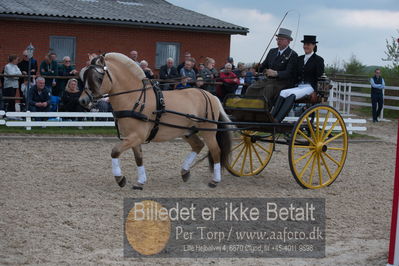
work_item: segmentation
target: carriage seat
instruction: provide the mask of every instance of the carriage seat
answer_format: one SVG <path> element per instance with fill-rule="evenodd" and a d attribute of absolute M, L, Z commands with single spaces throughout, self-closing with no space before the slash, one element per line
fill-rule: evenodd
<path fill-rule="evenodd" d="M 317 104 L 322 102 L 323 101 L 323 97 L 319 94 L 317 92 L 313 92 L 313 93 L 295 101 L 295 103 L 302 103 Z"/>

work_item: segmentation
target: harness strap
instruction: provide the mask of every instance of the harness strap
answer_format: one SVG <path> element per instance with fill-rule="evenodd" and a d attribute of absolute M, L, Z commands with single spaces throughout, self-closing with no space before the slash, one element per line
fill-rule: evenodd
<path fill-rule="evenodd" d="M 156 98 L 156 111 L 152 113 L 156 115 L 154 122 L 154 126 L 151 131 L 146 141 L 146 143 L 149 143 L 156 135 L 159 129 L 160 119 L 162 115 L 165 111 L 165 106 L 164 97 L 162 92 L 160 88 L 156 85 L 154 85 L 153 87 L 152 85 Z"/>

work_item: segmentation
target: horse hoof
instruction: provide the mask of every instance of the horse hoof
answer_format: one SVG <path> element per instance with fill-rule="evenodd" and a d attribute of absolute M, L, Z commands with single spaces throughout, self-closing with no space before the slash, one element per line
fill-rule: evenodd
<path fill-rule="evenodd" d="M 208 183 L 208 186 L 211 188 L 216 188 L 218 184 L 218 182 L 212 181 Z"/>
<path fill-rule="evenodd" d="M 187 172 L 186 172 L 182 174 L 182 178 L 183 182 L 187 182 L 189 180 L 190 176 L 190 171 L 189 171 Z"/>
<path fill-rule="evenodd" d="M 143 190 L 143 185 L 141 184 L 135 184 L 137 185 L 133 185 L 132 189 L 135 190 Z"/>
<path fill-rule="evenodd" d="M 121 188 L 125 186 L 126 184 L 126 180 L 125 176 L 121 176 L 117 177 L 115 175 L 115 179 L 117 183 Z"/>

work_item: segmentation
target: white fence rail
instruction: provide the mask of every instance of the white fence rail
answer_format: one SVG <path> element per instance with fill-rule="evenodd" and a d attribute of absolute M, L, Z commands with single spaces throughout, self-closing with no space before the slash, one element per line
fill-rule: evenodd
<path fill-rule="evenodd" d="M 356 101 L 351 98 L 354 97 L 358 97 L 367 98 L 367 99 L 371 98 L 371 93 L 365 93 L 352 91 L 353 88 L 367 88 L 371 90 L 370 84 L 347 83 L 341 82 L 333 82 L 333 86 L 330 91 L 329 102 L 330 106 L 335 108 L 343 115 L 351 115 L 351 106 L 362 106 L 371 107 L 372 105 L 371 103 L 362 101 Z M 391 86 L 385 86 L 384 91 L 383 89 L 384 99 L 399 101 L 399 96 L 385 96 L 385 91 L 388 90 L 399 91 L 399 87 Z M 399 106 L 393 106 L 384 104 L 381 113 L 380 119 L 383 119 L 384 113 L 384 109 L 399 110 Z"/>
<path fill-rule="evenodd" d="M 72 112 L 74 113 L 66 112 L 10 112 L 4 113 L 4 111 L 0 111 L 0 117 L 5 116 L 6 119 L 0 119 L 0 125 L 5 125 L 9 127 L 25 127 L 29 130 L 33 127 L 89 127 L 93 126 L 98 127 L 111 127 L 115 126 L 114 121 L 95 121 L 99 118 L 113 118 L 112 113 L 98 112 L 88 112 L 84 113 Z M 356 124 L 362 124 L 366 123 L 366 119 L 359 119 L 345 118 L 346 127 L 350 134 L 355 131 L 365 131 L 368 129 L 363 126 L 356 126 Z M 65 119 L 71 119 L 72 118 L 92 118 L 94 121 L 69 121 Z M 293 122 L 297 121 L 299 117 L 288 117 L 283 121 Z M 44 117 L 49 119 L 46 121 L 39 121 L 34 118 L 42 118 Z M 334 123 L 335 119 L 331 119 L 328 123 Z M 336 129 L 341 130 L 338 126 Z"/>

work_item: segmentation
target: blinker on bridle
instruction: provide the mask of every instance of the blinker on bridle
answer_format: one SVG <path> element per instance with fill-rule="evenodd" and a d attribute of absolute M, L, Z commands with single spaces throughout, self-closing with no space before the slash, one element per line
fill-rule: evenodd
<path fill-rule="evenodd" d="M 150 86 L 151 87 L 148 79 L 143 79 L 143 87 L 139 89 L 130 90 L 122 92 L 114 93 L 110 94 L 106 94 L 99 96 L 94 96 L 91 90 L 87 88 L 84 89 L 84 90 L 88 96 L 91 102 L 96 101 L 99 99 L 115 96 L 128 93 L 147 90 Z M 103 83 L 103 79 L 106 73 L 112 85 L 113 81 L 112 78 L 106 65 L 104 60 L 104 65 L 100 65 L 95 63 L 95 62 L 97 58 L 95 58 L 90 62 L 92 62 L 88 67 L 88 69 L 86 70 L 93 69 L 99 74 L 101 75 L 101 80 Z M 86 74 L 85 76 L 84 74 L 84 81 L 87 77 Z"/>

